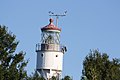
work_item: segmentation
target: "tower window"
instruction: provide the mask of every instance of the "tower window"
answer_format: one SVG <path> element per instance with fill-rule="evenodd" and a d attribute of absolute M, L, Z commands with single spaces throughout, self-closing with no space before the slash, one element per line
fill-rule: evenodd
<path fill-rule="evenodd" d="M 58 55 L 55 56 L 58 57 Z"/>
<path fill-rule="evenodd" d="M 41 54 L 41 57 L 43 57 L 43 54 Z"/>

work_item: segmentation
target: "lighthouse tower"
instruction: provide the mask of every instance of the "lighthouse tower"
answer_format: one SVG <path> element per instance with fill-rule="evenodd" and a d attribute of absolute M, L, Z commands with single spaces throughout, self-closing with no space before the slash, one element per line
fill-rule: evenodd
<path fill-rule="evenodd" d="M 60 79 L 62 72 L 63 57 L 65 50 L 66 52 L 66 47 L 61 45 L 60 42 L 60 35 L 61 29 L 54 25 L 53 23 L 53 19 L 50 19 L 49 21 L 50 23 L 46 26 L 42 28 L 41 29 L 42 34 L 41 37 L 41 43 L 40 43 L 36 45 L 37 59 L 37 67 L 36 65 L 37 70 L 40 74 L 43 77 L 47 80 L 50 80 L 53 76 L 57 78 L 57 80 L 61 80 Z"/>

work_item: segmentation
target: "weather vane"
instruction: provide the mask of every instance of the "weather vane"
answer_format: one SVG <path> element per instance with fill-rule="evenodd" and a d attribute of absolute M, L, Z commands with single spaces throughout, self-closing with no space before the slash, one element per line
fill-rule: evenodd
<path fill-rule="evenodd" d="M 49 12 L 49 16 L 55 16 L 56 18 L 56 26 L 58 26 L 58 18 L 61 17 L 66 16 L 67 11 L 63 12 L 65 13 L 60 14 L 56 14 L 53 12 L 49 11 L 48 14 Z"/>

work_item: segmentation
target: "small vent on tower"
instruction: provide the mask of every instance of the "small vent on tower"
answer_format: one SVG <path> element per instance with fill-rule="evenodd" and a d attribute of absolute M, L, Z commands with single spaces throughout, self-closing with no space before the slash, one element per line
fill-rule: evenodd
<path fill-rule="evenodd" d="M 43 57 L 43 54 L 41 54 L 41 57 Z"/>
<path fill-rule="evenodd" d="M 58 55 L 55 56 L 58 57 Z"/>

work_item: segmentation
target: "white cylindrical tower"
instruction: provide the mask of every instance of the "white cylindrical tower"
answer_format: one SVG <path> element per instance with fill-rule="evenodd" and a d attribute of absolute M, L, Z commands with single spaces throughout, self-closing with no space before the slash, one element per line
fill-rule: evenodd
<path fill-rule="evenodd" d="M 45 26 L 46 27 L 41 28 L 42 34 L 41 39 L 41 43 L 36 45 L 37 59 L 37 67 L 36 65 L 37 70 L 41 75 L 43 77 L 47 80 L 49 80 L 53 76 L 57 78 L 59 80 L 62 73 L 63 56 L 63 55 L 66 50 L 66 47 L 65 46 L 61 46 L 60 43 L 60 35 L 61 29 L 54 25 L 53 23 L 53 19 L 48 20 L 50 21 L 49 25 Z"/>

